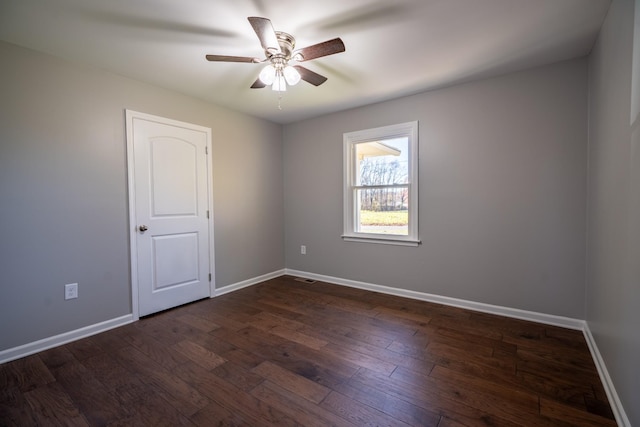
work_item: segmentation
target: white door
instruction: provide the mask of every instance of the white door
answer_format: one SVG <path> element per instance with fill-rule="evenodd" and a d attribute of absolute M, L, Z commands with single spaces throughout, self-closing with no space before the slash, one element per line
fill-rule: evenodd
<path fill-rule="evenodd" d="M 210 204 L 210 177 L 208 156 L 211 131 L 207 128 L 127 110 L 127 132 L 130 202 L 133 294 L 134 314 L 142 316 L 210 296 L 210 224 L 209 220 Z"/>

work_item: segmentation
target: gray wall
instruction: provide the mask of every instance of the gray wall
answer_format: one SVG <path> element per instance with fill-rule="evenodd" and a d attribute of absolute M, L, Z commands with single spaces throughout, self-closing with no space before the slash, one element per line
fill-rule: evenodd
<path fill-rule="evenodd" d="M 587 113 L 587 64 L 584 58 L 519 73 L 439 90 L 329 115 L 285 126 L 284 132 L 285 240 L 286 266 L 291 269 L 498 305 L 575 318 L 583 318 L 585 269 Z M 419 233 L 423 244 L 417 248 L 347 242 L 342 242 L 342 134 L 346 132 L 404 122 L 419 120 L 419 169 L 420 194 Z M 300 247 L 307 245 L 307 255 L 300 255 Z"/>
<path fill-rule="evenodd" d="M 284 268 L 283 237 L 282 126 L 213 106 L 195 99 L 97 70 L 83 67 L 7 44 L 0 43 L 0 189 L 0 351 L 131 313 L 126 165 L 125 108 L 212 127 L 216 269 L 217 287 L 234 283 Z M 79 299 L 64 302 L 63 284 L 79 282 Z"/>
<path fill-rule="evenodd" d="M 632 425 L 640 426 L 640 328 L 640 213 L 640 117 L 637 109 L 630 113 L 631 104 L 637 107 L 640 103 L 640 1 L 636 0 L 636 37 L 634 42 L 634 0 L 614 0 L 598 40 L 589 60 L 590 87 L 589 142 L 588 268 L 586 298 L 586 318 Z M 632 60 L 634 49 L 636 65 L 634 70 Z"/>

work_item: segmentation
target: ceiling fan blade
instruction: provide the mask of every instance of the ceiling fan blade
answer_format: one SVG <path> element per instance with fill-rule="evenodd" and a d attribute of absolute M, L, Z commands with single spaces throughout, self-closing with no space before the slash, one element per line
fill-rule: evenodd
<path fill-rule="evenodd" d="M 266 84 L 261 81 L 259 77 L 252 85 L 250 88 L 254 89 L 259 88 L 257 89 L 266 87 Z"/>
<path fill-rule="evenodd" d="M 330 40 L 300 49 L 295 51 L 292 56 L 295 59 L 301 62 L 310 60 L 346 51 L 345 50 L 345 46 L 343 42 L 339 37 L 334 39 Z"/>
<path fill-rule="evenodd" d="M 272 53 L 281 53 L 281 51 L 275 31 L 270 20 L 266 18 L 256 17 L 248 17 L 248 19 L 259 39 L 264 50 Z"/>
<path fill-rule="evenodd" d="M 314 86 L 318 86 L 324 83 L 327 79 L 327 78 L 304 67 L 298 65 L 294 65 L 294 68 L 299 72 L 301 79 L 306 81 Z"/>
<path fill-rule="evenodd" d="M 206 55 L 206 59 L 209 61 L 224 62 L 232 62 L 251 63 L 255 63 L 262 62 L 258 58 L 244 57 L 235 56 L 219 55 Z"/>

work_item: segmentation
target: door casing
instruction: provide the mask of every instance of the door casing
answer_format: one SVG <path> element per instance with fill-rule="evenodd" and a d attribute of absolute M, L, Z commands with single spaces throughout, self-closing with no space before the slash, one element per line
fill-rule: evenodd
<path fill-rule="evenodd" d="M 211 276 L 209 283 L 209 297 L 213 297 L 215 293 L 214 233 L 212 161 L 211 157 L 212 147 L 211 129 L 206 127 L 131 110 L 125 110 L 126 116 L 127 173 L 128 180 L 129 228 L 131 280 L 131 299 L 133 320 L 139 320 L 139 302 L 137 248 L 137 227 L 134 158 L 134 143 L 133 122 L 135 118 L 153 121 L 173 126 L 183 127 L 207 133 L 207 151 L 209 155 L 207 161 L 207 189 L 209 218 L 208 223 L 209 263 L 209 268 Z"/>

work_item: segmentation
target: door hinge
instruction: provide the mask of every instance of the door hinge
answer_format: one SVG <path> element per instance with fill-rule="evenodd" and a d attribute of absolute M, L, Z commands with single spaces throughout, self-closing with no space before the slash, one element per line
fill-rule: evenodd
<path fill-rule="evenodd" d="M 208 209 L 206 212 L 206 216 L 208 220 L 210 217 L 210 213 Z"/>
<path fill-rule="evenodd" d="M 205 146 L 205 154 L 209 155 L 208 154 L 208 148 L 209 147 Z"/>
<path fill-rule="evenodd" d="M 211 282 L 212 278 L 212 274 L 210 273 L 209 272 L 208 279 L 209 277 L 209 282 Z"/>

